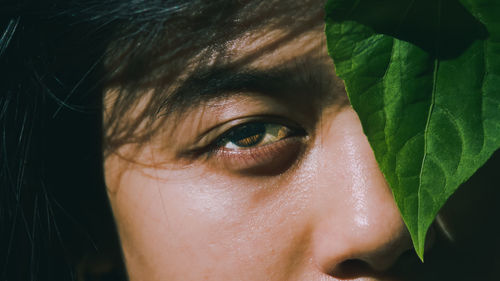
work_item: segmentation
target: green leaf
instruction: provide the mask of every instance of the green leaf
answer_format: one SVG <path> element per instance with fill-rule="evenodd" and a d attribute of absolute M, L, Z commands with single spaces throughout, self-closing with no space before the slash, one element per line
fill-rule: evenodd
<path fill-rule="evenodd" d="M 423 259 L 427 231 L 441 207 L 463 182 L 467 180 L 500 146 L 500 0 L 353 0 L 329 0 L 326 5 L 326 30 L 328 50 L 335 63 L 336 73 L 344 80 L 351 104 L 358 114 L 382 172 L 390 186 L 405 223 L 410 231 L 416 252 Z"/>

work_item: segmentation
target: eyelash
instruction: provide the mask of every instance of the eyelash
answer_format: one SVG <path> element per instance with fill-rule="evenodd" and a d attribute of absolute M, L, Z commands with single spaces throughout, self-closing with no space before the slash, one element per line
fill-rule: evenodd
<path fill-rule="evenodd" d="M 286 126 L 277 123 L 259 122 L 249 122 L 233 127 L 216 140 L 216 147 L 224 147 L 233 150 L 237 150 L 248 149 L 252 147 L 270 144 L 290 136 L 294 134 L 294 130 Z M 272 142 L 271 138 L 277 138 Z"/>
<path fill-rule="evenodd" d="M 304 143 L 304 137 L 307 136 L 305 130 L 294 126 L 289 126 L 274 122 L 262 121 L 254 121 L 241 124 L 233 127 L 229 129 L 214 141 L 209 150 L 208 155 L 208 160 L 214 160 L 215 165 L 230 171 L 234 171 L 242 173 L 259 174 L 278 174 L 288 169 L 297 157 Z M 237 138 L 239 133 L 241 138 Z"/>

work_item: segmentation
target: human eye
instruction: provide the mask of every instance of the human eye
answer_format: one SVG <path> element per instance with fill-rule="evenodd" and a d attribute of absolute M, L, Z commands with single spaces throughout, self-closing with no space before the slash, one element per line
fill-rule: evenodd
<path fill-rule="evenodd" d="M 271 144 L 296 134 L 295 130 L 284 125 L 274 123 L 258 122 L 251 122 L 234 127 L 220 137 L 217 142 L 217 147 L 228 150 L 238 150 L 249 149 Z"/>
<path fill-rule="evenodd" d="M 233 172 L 268 175 L 278 174 L 287 170 L 295 161 L 298 157 L 299 153 L 304 146 L 307 133 L 299 126 L 281 123 L 274 121 L 259 120 L 244 122 L 228 129 L 215 139 L 208 152 L 207 159 L 214 166 Z"/>

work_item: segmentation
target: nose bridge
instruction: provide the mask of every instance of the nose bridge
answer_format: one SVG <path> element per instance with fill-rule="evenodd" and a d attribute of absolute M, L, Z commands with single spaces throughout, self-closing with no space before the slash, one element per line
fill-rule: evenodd
<path fill-rule="evenodd" d="M 382 186 L 383 184 L 377 174 L 373 172 L 373 168 L 370 169 L 372 158 L 368 154 L 372 151 L 366 151 L 363 141 L 356 139 L 356 136 L 348 135 L 344 135 L 344 145 L 342 151 L 346 160 L 344 173 L 346 181 L 344 187 L 346 191 L 345 195 L 348 203 L 348 208 L 352 209 L 353 222 L 356 227 L 361 230 L 369 226 L 375 215 L 378 210 L 371 208 L 376 203 L 372 201 L 379 201 L 381 193 L 385 193 L 384 190 L 377 190 L 374 185 Z"/>
<path fill-rule="evenodd" d="M 361 260 L 375 270 L 382 270 L 390 266 L 398 258 L 400 254 L 411 246 L 408 234 L 395 203 L 391 192 L 378 166 L 355 113 L 347 111 L 337 118 L 337 122 L 324 129 L 322 137 L 321 163 L 318 173 L 318 194 L 322 194 L 318 199 L 318 218 L 315 230 L 315 257 L 320 266 L 326 271 L 335 272 L 344 262 L 352 260 Z"/>

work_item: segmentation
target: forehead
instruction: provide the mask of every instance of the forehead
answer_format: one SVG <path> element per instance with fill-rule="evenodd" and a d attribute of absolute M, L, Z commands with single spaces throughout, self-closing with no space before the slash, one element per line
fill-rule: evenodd
<path fill-rule="evenodd" d="M 244 10 L 238 17 L 238 24 L 235 29 L 235 35 L 228 40 L 223 42 L 219 48 L 211 49 L 207 47 L 206 51 L 211 52 L 211 63 L 232 63 L 238 66 L 257 67 L 268 67 L 278 64 L 282 64 L 301 56 L 310 53 L 313 49 L 317 49 L 322 41 L 323 25 L 323 8 L 322 1 L 270 1 L 267 5 L 263 5 L 256 11 L 251 12 Z"/>
<path fill-rule="evenodd" d="M 246 1 L 240 6 L 220 11 L 206 10 L 205 16 L 217 19 L 208 21 L 206 25 L 193 27 L 184 27 L 176 29 L 177 25 L 174 21 L 165 25 L 163 32 L 168 38 L 173 32 L 178 39 L 161 39 L 151 44 L 158 46 L 156 52 L 142 57 L 142 65 L 148 65 L 146 72 L 148 78 L 160 78 L 155 81 L 163 84 L 159 87 L 172 89 L 180 85 L 192 72 L 200 69 L 213 67 L 240 68 L 274 68 L 305 57 L 324 55 L 323 26 L 323 1 L 278 1 Z M 155 63 L 144 62 L 148 60 Z"/>

